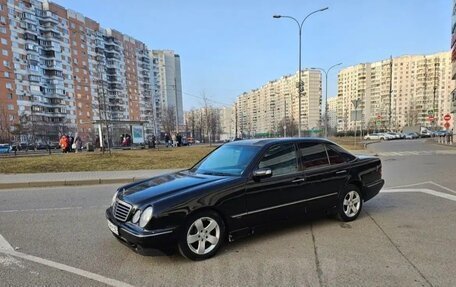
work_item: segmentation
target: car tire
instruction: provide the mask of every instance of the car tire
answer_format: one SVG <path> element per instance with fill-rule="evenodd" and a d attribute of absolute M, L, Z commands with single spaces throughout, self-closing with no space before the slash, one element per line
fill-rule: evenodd
<path fill-rule="evenodd" d="M 337 214 L 340 221 L 347 222 L 352 221 L 356 219 L 359 215 L 362 209 L 363 204 L 362 195 L 357 186 L 353 185 L 349 185 L 340 193 L 337 208 Z"/>
<path fill-rule="evenodd" d="M 189 216 L 185 223 L 182 227 L 179 235 L 178 244 L 178 248 L 181 255 L 191 260 L 197 261 L 200 260 L 204 260 L 214 256 L 223 243 L 225 238 L 225 224 L 219 214 L 214 211 L 208 210 L 207 211 L 199 212 Z"/>

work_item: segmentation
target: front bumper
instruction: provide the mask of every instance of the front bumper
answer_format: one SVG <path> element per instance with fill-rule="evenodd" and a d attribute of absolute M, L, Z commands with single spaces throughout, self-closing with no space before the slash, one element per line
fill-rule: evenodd
<path fill-rule="evenodd" d="M 380 179 L 364 187 L 364 192 L 363 196 L 364 201 L 367 201 L 371 199 L 379 193 L 385 182 L 384 179 Z"/>
<path fill-rule="evenodd" d="M 112 207 L 109 207 L 106 211 L 106 216 L 107 220 L 117 227 L 118 235 L 111 231 L 114 236 L 122 240 L 132 247 L 137 248 L 137 247 L 146 248 L 152 248 L 164 250 L 175 247 L 177 241 L 177 237 L 175 228 L 171 228 L 154 230 L 146 230 L 130 222 L 120 222 L 115 219 L 112 213 Z"/>

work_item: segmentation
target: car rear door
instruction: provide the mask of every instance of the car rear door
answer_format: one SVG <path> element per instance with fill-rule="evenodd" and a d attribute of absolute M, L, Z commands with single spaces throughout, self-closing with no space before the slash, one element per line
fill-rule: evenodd
<path fill-rule="evenodd" d="M 298 147 L 301 163 L 303 167 L 305 180 L 307 184 L 306 193 L 307 211 L 318 209 L 333 207 L 337 202 L 338 192 L 344 186 L 349 174 L 350 165 L 341 155 L 324 143 L 318 142 L 308 142 L 304 143 L 300 143 Z"/>

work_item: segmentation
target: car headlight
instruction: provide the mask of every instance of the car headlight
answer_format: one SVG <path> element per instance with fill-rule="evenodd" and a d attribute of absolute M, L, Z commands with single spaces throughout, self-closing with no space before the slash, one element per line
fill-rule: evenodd
<path fill-rule="evenodd" d="M 113 206 L 116 200 L 118 193 L 118 191 L 116 191 L 113 196 L 112 199 L 111 207 L 112 206 Z"/>
<path fill-rule="evenodd" d="M 143 228 L 144 227 L 145 227 L 152 217 L 153 212 L 153 208 L 150 206 L 143 211 L 140 217 L 139 226 Z"/>
<path fill-rule="evenodd" d="M 139 210 L 137 210 L 132 219 L 132 223 L 136 224 L 139 220 L 140 219 L 141 211 Z"/>

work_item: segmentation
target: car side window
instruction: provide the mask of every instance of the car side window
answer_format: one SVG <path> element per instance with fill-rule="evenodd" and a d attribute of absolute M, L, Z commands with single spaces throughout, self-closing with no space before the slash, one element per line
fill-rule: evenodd
<path fill-rule="evenodd" d="M 334 150 L 329 146 L 327 146 L 327 151 L 330 164 L 333 165 L 344 163 L 347 161 L 343 156 Z"/>
<path fill-rule="evenodd" d="M 280 145 L 277 145 L 270 147 L 261 160 L 257 168 L 270 168 L 272 171 L 273 177 L 288 174 L 294 173 L 298 171 L 298 167 L 295 148 L 294 144 L 284 144 Z"/>
<path fill-rule="evenodd" d="M 336 152 L 341 156 L 345 159 L 343 160 L 347 162 L 354 160 L 356 157 L 341 147 L 337 145 L 333 144 L 328 144 L 330 145 L 327 145 L 328 150 L 328 154 L 330 149 L 335 151 Z"/>
<path fill-rule="evenodd" d="M 324 166 L 330 165 L 329 164 L 328 158 L 325 147 L 322 143 L 300 143 L 299 146 L 301 161 L 304 169 L 306 169 Z"/>

